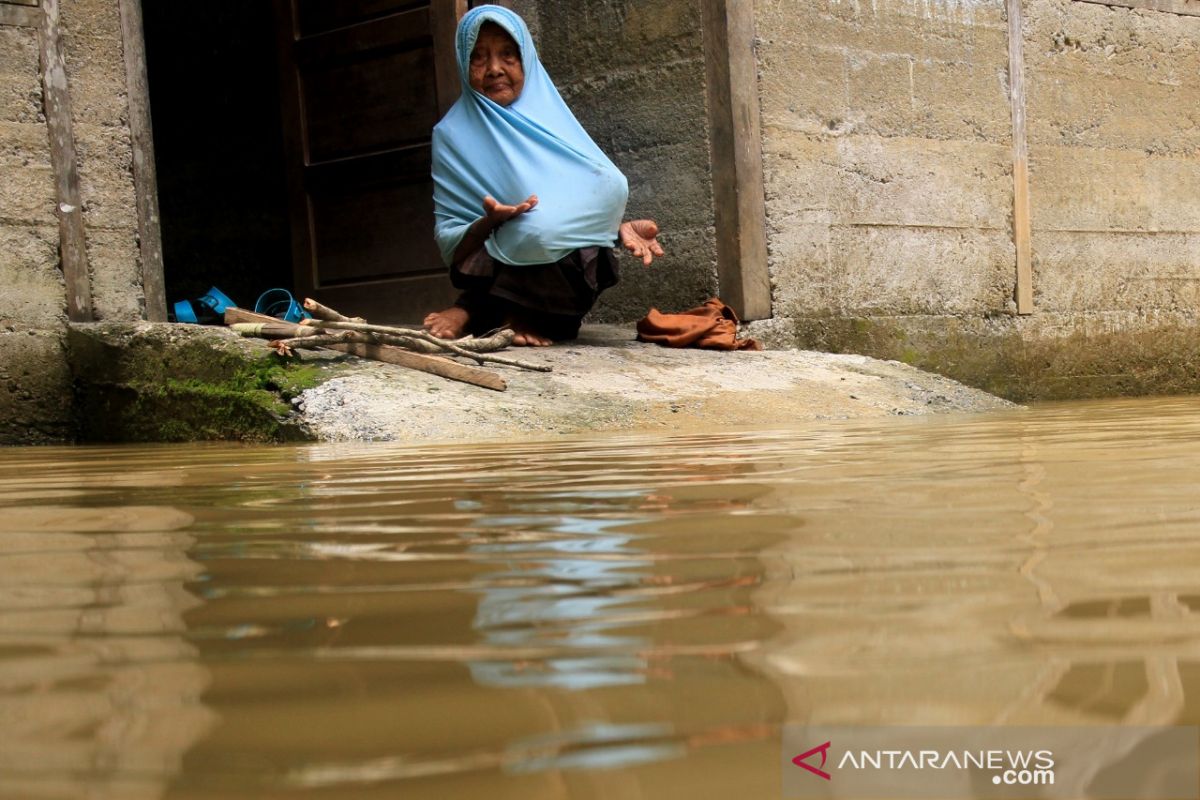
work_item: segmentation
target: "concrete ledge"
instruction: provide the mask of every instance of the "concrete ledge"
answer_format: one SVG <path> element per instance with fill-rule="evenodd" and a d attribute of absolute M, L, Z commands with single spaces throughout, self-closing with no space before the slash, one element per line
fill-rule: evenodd
<path fill-rule="evenodd" d="M 288 400 L 321 379 L 318 368 L 282 362 L 260 343 L 243 340 L 227 329 L 162 323 L 99 323 L 70 325 L 67 336 L 68 354 L 75 389 L 77 437 L 82 442 L 169 442 L 211 440 L 272 442 L 310 439 Z"/>
<path fill-rule="evenodd" d="M 0 331 L 0 445 L 50 444 L 73 439 L 72 388 L 63 333 L 40 330 L 13 330 Z"/>
<path fill-rule="evenodd" d="M 58 408 L 43 398 L 24 407 L 52 413 L 58 428 L 47 427 L 38 441 L 161 442 L 216 440 L 271 442 L 302 440 L 347 441 L 409 441 L 472 440 L 620 431 L 716 431 L 744 427 L 778 426 L 806 420 L 989 410 L 1012 407 L 1007 402 L 906 365 L 858 356 L 794 351 L 736 352 L 674 350 L 636 342 L 632 326 L 587 326 L 578 342 L 537 349 L 515 348 L 505 354 L 554 368 L 549 374 L 495 366 L 509 383 L 507 392 L 497 392 L 398 367 L 329 352 L 306 352 L 290 362 L 281 360 L 260 341 L 242 339 L 225 328 L 154 323 L 71 324 L 63 340 L 55 340 L 57 363 L 40 351 L 27 357 L 30 375 L 58 375 Z M 58 374 L 46 365 L 61 364 Z"/>
<path fill-rule="evenodd" d="M 299 399 L 306 426 L 319 439 L 333 441 L 406 441 L 473 440 L 621 431 L 714 432 L 725 429 L 784 425 L 807 420 L 988 410 L 1013 407 L 1005 401 L 905 365 L 858 356 L 795 351 L 727 352 L 670 349 L 635 342 L 633 327 L 586 326 L 579 341 L 547 348 L 511 350 L 509 355 L 553 367 L 553 373 L 536 373 L 501 367 L 509 389 L 501 393 L 380 364 L 358 363 L 340 376 L 303 393 Z"/>
<path fill-rule="evenodd" d="M 830 351 L 863 353 L 877 358 L 898 360 L 1017 402 L 1200 393 L 1200 321 L 1194 315 L 1168 312 L 1040 313 L 1030 317 L 989 317 L 907 316 L 862 318 L 806 317 L 754 323 L 750 328 L 772 346 L 812 347 Z"/>

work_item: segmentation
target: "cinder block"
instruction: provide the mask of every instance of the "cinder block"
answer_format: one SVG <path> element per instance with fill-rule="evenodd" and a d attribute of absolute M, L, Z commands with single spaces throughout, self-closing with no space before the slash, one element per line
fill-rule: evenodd
<path fill-rule="evenodd" d="M 5 288 L 0 294 L 0 318 L 23 327 L 38 328 L 55 328 L 65 323 L 66 295 L 58 258 L 58 230 L 56 226 L 21 226 L 5 225 L 0 227 L 0 285 Z"/>
<path fill-rule="evenodd" d="M 32 29 L 0 27 L 0 122 L 33 123 L 44 122 L 38 48 L 36 33 Z"/>
<path fill-rule="evenodd" d="M 611 156 L 619 152 L 647 147 L 675 144 L 708 139 L 708 121 L 704 81 L 696 81 L 696 71 L 703 73 L 703 63 L 690 60 L 640 71 L 618 72 L 560 86 L 564 97 L 580 121 L 600 146 Z"/>
<path fill-rule="evenodd" d="M 39 65 L 39 47 L 36 30 L 29 28 L 0 26 L 0 85 L 17 76 L 37 76 Z"/>
<path fill-rule="evenodd" d="M 111 0 L 71 0 L 62 3 L 60 14 L 62 26 L 63 50 L 71 91 L 72 117 L 76 123 L 119 126 L 127 124 L 126 79 L 119 5 Z"/>
<path fill-rule="evenodd" d="M 50 151 L 47 131 L 44 125 L 35 123 L 7 122 L 0 121 L 0 166 L 21 167 L 50 167 Z"/>
<path fill-rule="evenodd" d="M 27 224 L 56 224 L 55 209 L 56 200 L 54 176 L 49 164 L 42 164 L 26 166 L 13 166 L 0 163 L 0 219 Z"/>
<path fill-rule="evenodd" d="M 143 317 L 143 294 L 140 267 L 140 258 L 135 229 L 93 229 L 88 231 L 87 250 L 92 276 L 91 286 L 94 312 L 97 321 L 137 321 Z"/>
<path fill-rule="evenodd" d="M 801 136 L 786 136 L 774 131 L 767 132 L 766 179 L 769 215 L 786 217 L 796 211 L 823 211 L 832 222 L 846 224 L 1008 229 L 1012 203 L 1011 150 L 1005 146 L 980 142 L 853 136 L 817 141 Z"/>
<path fill-rule="evenodd" d="M 60 0 L 60 19 L 63 29 L 63 34 L 69 43 L 71 39 L 95 38 L 113 40 L 120 42 L 121 28 L 119 5 L 111 0 Z"/>
<path fill-rule="evenodd" d="M 1109 232 L 1034 231 L 1036 301 L 1040 311 L 1054 312 L 1147 311 L 1194 311 L 1200 307 L 1200 233 L 1152 233 L 1119 235 Z"/>
<path fill-rule="evenodd" d="M 5 84 L 0 81 L 0 122 L 9 122 L 23 124 L 45 124 L 42 102 L 41 84 L 29 84 L 23 85 L 15 83 Z"/>
<path fill-rule="evenodd" d="M 1162 155 L 1198 155 L 1200 149 L 1200 87 L 1138 82 L 1103 76 L 1045 71 L 1029 78 L 1027 111 L 1030 147 L 1049 145 L 1139 150 Z"/>
<path fill-rule="evenodd" d="M 128 102 L 124 75 L 87 69 L 70 77 L 71 90 L 72 118 L 76 124 L 81 123 L 116 127 L 128 125 Z"/>
<path fill-rule="evenodd" d="M 932 139 L 964 139 L 1011 143 L 1011 108 L 1004 83 L 1007 61 L 985 60 L 978 62 L 966 60 L 935 61 L 928 58 L 855 53 L 850 56 L 847 74 L 849 115 L 855 131 L 885 136 L 908 136 Z"/>
<path fill-rule="evenodd" d="M 1082 81 L 1089 76 L 1101 76 L 1139 83 L 1200 86 L 1200 46 L 1196 18 L 1168 13 L 1160 13 L 1061 0 L 1035 0 L 1026 7 L 1026 65 L 1031 74 L 1046 72 L 1075 75 Z"/>
<path fill-rule="evenodd" d="M 1200 158 L 1152 157 L 1140 151 L 1052 147 L 1038 147 L 1031 150 L 1031 193 L 1034 229 L 1131 232 L 1142 231 L 1200 232 Z"/>
<path fill-rule="evenodd" d="M 769 270 L 771 275 L 773 312 L 776 319 L 818 314 L 830 314 L 838 305 L 838 299 L 834 295 L 834 262 L 838 255 L 833 250 L 833 229 L 827 222 L 808 222 L 792 221 L 783 225 L 769 224 Z"/>
<path fill-rule="evenodd" d="M 763 129 L 779 128 L 814 135 L 831 135 L 845 131 L 850 115 L 850 100 L 848 95 L 846 54 L 844 48 L 826 44 L 797 45 L 771 42 L 760 45 L 758 51 Z"/>
<path fill-rule="evenodd" d="M 702 49 L 700 2 L 695 0 L 540 0 L 540 25 L 539 52 L 551 75 L 557 82 L 569 83 L 601 74 L 625 71 L 639 72 L 655 65 L 696 58 Z M 697 79 L 703 83 L 703 68 Z"/>
<path fill-rule="evenodd" d="M 969 59 L 986 61 L 1005 60 L 1007 32 L 1003 0 L 963 0 L 932 0 L 925 2 L 901 0 L 755 0 L 756 35 L 767 45 L 778 47 L 804 47 L 819 43 L 824 46 L 880 55 L 906 55 L 945 61 Z"/>
<path fill-rule="evenodd" d="M 795 225 L 773 238 L 771 256 L 776 292 L 776 316 L 802 316 L 820 313 L 851 315 L 991 314 L 1007 309 L 1015 274 L 1015 259 L 1012 242 L 1006 232 L 933 228 Z"/>
<path fill-rule="evenodd" d="M 712 185 L 709 170 L 709 156 L 706 141 L 696 141 L 689 144 L 650 148 L 620 155 L 617 162 L 629 179 L 630 193 L 627 216 L 654 218 L 664 230 L 682 230 L 696 227 L 698 222 L 705 224 L 712 219 L 713 211 Z"/>
<path fill-rule="evenodd" d="M 128 227 L 137 225 L 136 195 L 132 175 L 132 151 L 128 131 L 123 128 L 78 124 L 74 130 L 85 224 L 90 227 Z"/>

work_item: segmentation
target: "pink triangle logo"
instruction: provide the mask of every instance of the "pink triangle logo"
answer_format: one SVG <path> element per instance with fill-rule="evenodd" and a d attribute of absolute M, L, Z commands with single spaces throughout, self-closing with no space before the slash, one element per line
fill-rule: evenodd
<path fill-rule="evenodd" d="M 832 742 L 828 741 L 823 744 L 813 748 L 799 755 L 792 759 L 793 764 L 806 770 L 826 780 L 831 780 L 831 775 L 822 769 L 825 765 L 827 760 L 828 752 Z M 812 765 L 805 761 L 816 754 L 820 753 L 820 763 L 819 768 Z"/>

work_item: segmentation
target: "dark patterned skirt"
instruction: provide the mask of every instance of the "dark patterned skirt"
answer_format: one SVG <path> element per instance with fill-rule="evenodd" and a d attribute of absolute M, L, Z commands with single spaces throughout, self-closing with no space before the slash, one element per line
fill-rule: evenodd
<path fill-rule="evenodd" d="M 516 266 L 497 261 L 482 249 L 450 271 L 452 284 L 463 291 L 455 305 L 466 310 L 470 316 L 467 332 L 478 335 L 516 320 L 552 340 L 575 339 L 584 316 L 593 306 L 600 293 L 618 282 L 619 274 L 614 251 L 608 247 L 587 247 L 575 251 L 556 262 L 548 264 Z"/>

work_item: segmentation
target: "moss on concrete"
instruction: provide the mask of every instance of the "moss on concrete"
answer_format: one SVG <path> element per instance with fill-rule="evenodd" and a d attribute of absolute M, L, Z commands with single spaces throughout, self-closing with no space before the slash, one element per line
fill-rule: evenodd
<path fill-rule="evenodd" d="M 0 445 L 20 445 L 56 443 L 69 440 L 72 435 L 72 419 L 71 380 L 65 353 L 65 335 L 58 331 L 0 330 Z"/>
<path fill-rule="evenodd" d="M 128 442 L 171 442 L 212 440 L 278 442 L 310 439 L 289 401 L 325 377 L 320 367 L 276 356 L 260 344 L 243 341 L 224 330 L 188 326 L 143 323 L 132 325 L 73 325 L 67 339 L 74 384 L 79 441 Z"/>
<path fill-rule="evenodd" d="M 956 380 L 1016 402 L 1200 393 L 1200 330 L 1184 321 L 1165 322 L 1142 328 L 1125 327 L 1104 319 L 1068 320 L 1047 316 L 1040 319 L 1002 317 L 978 319 L 947 317 L 811 318 L 789 320 L 767 337 L 772 344 L 863 355 L 900 361 Z"/>

